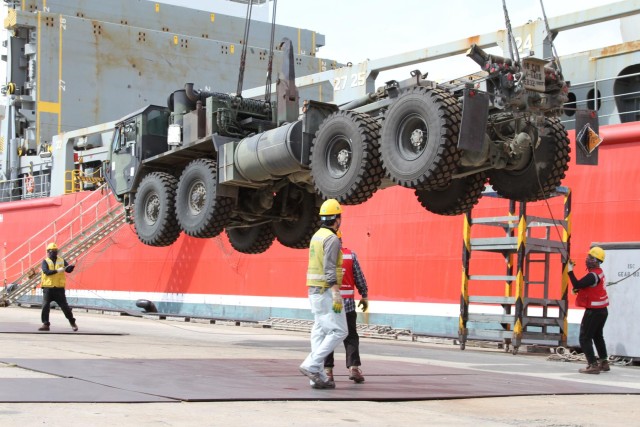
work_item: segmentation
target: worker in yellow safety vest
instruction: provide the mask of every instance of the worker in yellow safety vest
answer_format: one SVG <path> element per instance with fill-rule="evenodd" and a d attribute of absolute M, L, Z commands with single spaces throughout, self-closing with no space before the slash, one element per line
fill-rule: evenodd
<path fill-rule="evenodd" d="M 77 331 L 76 319 L 73 316 L 72 310 L 68 304 L 65 293 L 66 278 L 65 273 L 71 273 L 74 269 L 74 265 L 67 264 L 69 263 L 58 255 L 58 247 L 56 243 L 49 243 L 47 247 L 47 257 L 43 260 L 42 265 L 41 286 L 43 294 L 42 309 L 41 315 L 42 325 L 38 330 L 41 331 L 50 331 L 50 325 L 49 319 L 50 309 L 50 304 L 55 301 L 61 309 L 72 327 L 73 331 Z"/>
<path fill-rule="evenodd" d="M 347 324 L 340 289 L 342 282 L 342 262 L 341 243 L 335 232 L 340 229 L 342 209 L 337 200 L 329 199 L 323 203 L 320 209 L 321 228 L 315 233 L 310 242 L 309 257 L 307 276 L 308 295 L 312 312 L 314 316 L 314 323 L 311 333 L 311 351 L 299 368 L 300 372 L 308 377 L 312 388 L 335 388 L 335 382 L 329 378 L 324 370 L 324 360 L 336 347 L 342 343 L 348 333 Z"/>

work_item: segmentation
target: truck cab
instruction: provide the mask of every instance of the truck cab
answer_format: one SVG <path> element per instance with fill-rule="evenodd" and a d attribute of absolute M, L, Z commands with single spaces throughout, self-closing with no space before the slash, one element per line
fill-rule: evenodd
<path fill-rule="evenodd" d="M 136 179 L 139 175 L 139 170 L 142 162 L 146 159 L 168 151 L 167 135 L 169 116 L 169 110 L 164 107 L 150 105 L 142 109 L 128 115 L 116 123 L 107 162 L 105 162 L 104 176 L 117 197 L 121 199 L 124 194 L 131 192 L 135 185 Z"/>

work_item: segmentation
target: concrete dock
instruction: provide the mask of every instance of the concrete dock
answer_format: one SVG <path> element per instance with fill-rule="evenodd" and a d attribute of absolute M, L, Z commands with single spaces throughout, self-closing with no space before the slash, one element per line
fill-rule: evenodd
<path fill-rule="evenodd" d="M 635 425 L 640 417 L 640 367 L 613 365 L 610 372 L 597 375 L 578 374 L 584 363 L 553 360 L 548 353 L 507 353 L 495 347 L 468 347 L 463 352 L 449 340 L 420 341 L 361 338 L 362 369 L 367 380 L 360 385 L 348 380 L 343 347 L 336 353 L 336 390 L 313 390 L 297 368 L 309 350 L 309 333 L 264 328 L 256 324 L 214 323 L 115 315 L 75 309 L 79 332 L 73 332 L 59 310 L 51 311 L 51 332 L 38 332 L 40 310 L 10 306 L 0 311 L 0 426 L 158 426 L 262 426 L 365 425 L 369 426 L 428 425 L 487 426 L 596 426 Z"/>

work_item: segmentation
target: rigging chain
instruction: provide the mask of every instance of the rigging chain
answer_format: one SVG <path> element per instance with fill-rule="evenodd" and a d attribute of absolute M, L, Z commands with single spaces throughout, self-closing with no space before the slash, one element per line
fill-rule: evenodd
<path fill-rule="evenodd" d="M 253 0 L 248 0 L 247 6 L 247 10 L 245 22 L 245 28 L 243 41 L 243 45 L 240 62 L 239 77 L 236 94 L 237 97 L 241 97 L 242 93 L 243 80 L 245 68 L 247 48 L 248 46 L 248 39 L 250 27 L 253 2 Z"/>
<path fill-rule="evenodd" d="M 267 77 L 265 87 L 265 102 L 270 105 L 271 99 L 272 72 L 273 59 L 274 53 L 274 44 L 275 32 L 276 20 L 277 0 L 273 0 L 273 7 L 271 29 L 271 34 L 269 55 L 268 64 Z"/>

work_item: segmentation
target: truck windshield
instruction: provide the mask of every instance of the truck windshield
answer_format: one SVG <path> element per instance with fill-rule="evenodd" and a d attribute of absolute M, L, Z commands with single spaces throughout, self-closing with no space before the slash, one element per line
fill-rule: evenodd
<path fill-rule="evenodd" d="M 117 127 L 114 131 L 112 143 L 112 152 L 118 152 L 121 148 L 121 128 Z"/>

